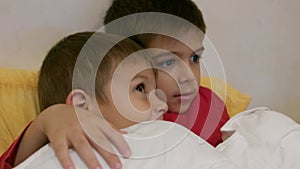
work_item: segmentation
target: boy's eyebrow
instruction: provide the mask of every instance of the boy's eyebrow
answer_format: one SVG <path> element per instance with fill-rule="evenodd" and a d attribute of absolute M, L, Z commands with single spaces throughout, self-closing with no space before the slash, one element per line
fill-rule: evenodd
<path fill-rule="evenodd" d="M 143 80 L 148 80 L 148 77 L 140 74 L 138 74 L 132 78 L 132 80 L 138 78 L 145 79 Z"/>
<path fill-rule="evenodd" d="M 202 47 L 194 51 L 194 53 L 202 53 L 205 49 L 203 46 Z"/>
<path fill-rule="evenodd" d="M 173 55 L 176 54 L 174 55 L 178 55 L 182 54 L 178 51 L 165 51 L 167 52 L 162 52 L 158 54 L 153 56 L 155 58 L 163 56 Z M 205 49 L 203 46 L 198 49 L 193 51 L 193 53 L 202 53 Z"/>

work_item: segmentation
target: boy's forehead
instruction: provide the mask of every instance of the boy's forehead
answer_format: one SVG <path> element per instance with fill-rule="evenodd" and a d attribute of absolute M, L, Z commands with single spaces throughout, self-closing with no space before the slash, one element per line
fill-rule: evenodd
<path fill-rule="evenodd" d="M 146 45 L 147 48 L 151 48 L 151 55 L 152 57 L 160 54 L 161 53 L 167 53 L 169 52 L 176 53 L 184 55 L 185 54 L 197 53 L 202 51 L 204 50 L 203 43 L 203 38 L 198 36 L 193 36 L 193 34 L 188 34 L 188 33 L 185 35 L 177 38 L 175 37 L 171 37 L 162 35 L 158 35 L 152 38 L 152 40 L 147 44 Z"/>
<path fill-rule="evenodd" d="M 150 61 L 148 57 L 148 54 L 145 53 L 145 51 L 138 51 L 130 55 L 121 61 L 117 63 L 116 67 L 114 72 L 116 73 L 115 76 L 125 76 L 123 75 L 129 76 L 133 76 L 138 73 L 145 69 L 152 68 Z"/>
<path fill-rule="evenodd" d="M 203 43 L 202 43 L 205 36 L 205 35 L 200 29 L 196 29 L 190 28 L 188 31 L 180 34 L 176 34 L 175 37 L 180 42 L 188 47 L 193 50 L 196 50 L 203 47 Z"/>

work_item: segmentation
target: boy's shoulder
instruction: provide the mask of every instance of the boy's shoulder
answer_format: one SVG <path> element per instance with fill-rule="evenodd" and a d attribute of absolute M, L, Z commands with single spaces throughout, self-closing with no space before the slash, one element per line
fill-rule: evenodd
<path fill-rule="evenodd" d="M 215 111 L 219 111 L 225 113 L 228 115 L 227 109 L 225 105 L 225 102 L 214 92 L 210 89 L 205 87 L 200 86 L 199 89 L 199 94 L 200 98 L 199 101 L 200 107 L 199 111 L 202 111 L 202 114 L 204 110 L 209 111 L 210 109 L 214 109 Z"/>
<path fill-rule="evenodd" d="M 213 92 L 212 91 L 212 90 L 206 87 L 202 86 L 200 86 L 199 89 L 199 94 L 202 94 L 203 96 L 207 96 L 212 93 L 215 93 Z"/>
<path fill-rule="evenodd" d="M 224 102 L 215 92 L 210 89 L 206 87 L 200 86 L 199 88 L 199 92 L 200 98 L 205 100 L 210 101 L 213 99 L 215 100 L 213 101 L 217 101 L 221 103 L 225 103 Z"/>

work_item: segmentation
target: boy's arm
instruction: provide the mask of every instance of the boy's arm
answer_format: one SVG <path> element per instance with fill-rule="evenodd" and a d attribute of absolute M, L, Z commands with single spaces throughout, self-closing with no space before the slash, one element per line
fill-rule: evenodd
<path fill-rule="evenodd" d="M 22 137 L 20 137 L 19 141 L 19 145 L 18 145 L 16 150 L 17 150 L 14 161 L 12 165 L 12 166 L 16 166 L 17 165 L 23 161 L 36 151 L 43 146 L 48 143 L 48 141 L 47 137 L 39 128 L 38 123 L 37 125 L 38 121 L 36 118 L 28 127 L 25 131 Z"/>
<path fill-rule="evenodd" d="M 23 131 L 19 136 L 9 147 L 1 156 L 0 159 L 0 168 L 3 168 L 8 169 L 13 168 L 15 159 L 18 149 L 20 143 L 25 132 L 28 128 L 30 126 L 31 122 L 25 127 L 25 129 Z"/>
<path fill-rule="evenodd" d="M 101 168 L 101 167 L 92 150 L 92 147 L 96 149 L 102 156 L 111 168 L 121 168 L 121 164 L 117 155 L 106 151 L 90 139 L 83 130 L 78 120 L 73 106 L 63 104 L 59 104 L 50 107 L 45 110 L 34 120 L 25 133 L 20 143 L 16 156 L 14 164 L 15 165 L 19 164 L 40 148 L 47 143 L 49 139 L 58 159 L 64 168 L 75 168 L 70 158 L 68 148 L 73 147 L 74 148 L 89 168 Z M 129 156 L 130 152 L 129 146 L 121 135 L 114 132 L 108 132 L 107 125 L 96 125 L 97 127 L 89 125 L 96 128 L 94 129 L 97 140 L 103 143 L 112 150 L 110 143 L 111 141 L 116 146 L 122 155 Z M 103 124 L 104 122 L 99 122 L 99 124 Z"/>

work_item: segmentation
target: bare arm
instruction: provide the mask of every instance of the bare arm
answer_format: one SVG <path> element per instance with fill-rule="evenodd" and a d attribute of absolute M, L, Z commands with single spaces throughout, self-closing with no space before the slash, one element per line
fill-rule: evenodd
<path fill-rule="evenodd" d="M 33 121 L 24 134 L 20 143 L 17 154 L 15 159 L 14 166 L 15 166 L 22 162 L 23 161 L 40 148 L 46 144 L 47 144 L 48 140 L 46 135 L 41 131 L 37 123 L 37 120 Z"/>

